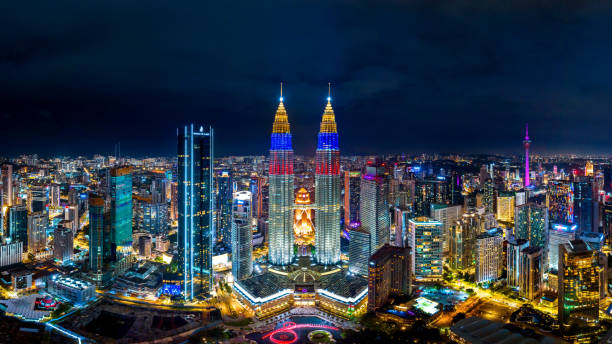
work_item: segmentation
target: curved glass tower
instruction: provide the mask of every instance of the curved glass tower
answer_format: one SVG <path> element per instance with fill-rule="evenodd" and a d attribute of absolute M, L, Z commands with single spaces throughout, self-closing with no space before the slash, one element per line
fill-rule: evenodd
<path fill-rule="evenodd" d="M 324 111 L 318 136 L 318 143 L 316 153 L 315 186 L 316 213 L 315 220 L 315 257 L 318 264 L 327 265 L 338 263 L 340 259 L 340 201 L 341 197 L 338 136 L 335 119 L 330 96 Z"/>
<path fill-rule="evenodd" d="M 276 113 L 271 136 L 271 143 L 269 165 L 269 260 L 272 265 L 286 265 L 291 263 L 293 256 L 293 246 L 294 242 L 293 223 L 294 185 L 293 153 L 290 129 L 288 118 L 283 102 L 282 89 L 280 102 Z"/>

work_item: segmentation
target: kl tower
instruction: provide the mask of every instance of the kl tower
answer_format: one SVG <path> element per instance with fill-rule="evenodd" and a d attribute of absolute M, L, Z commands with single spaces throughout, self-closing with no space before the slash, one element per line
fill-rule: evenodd
<path fill-rule="evenodd" d="M 525 150 L 525 187 L 529 187 L 530 185 L 530 180 L 529 161 L 529 150 L 531 142 L 529 138 L 528 131 L 528 123 L 526 123 L 526 134 L 523 142 Z"/>

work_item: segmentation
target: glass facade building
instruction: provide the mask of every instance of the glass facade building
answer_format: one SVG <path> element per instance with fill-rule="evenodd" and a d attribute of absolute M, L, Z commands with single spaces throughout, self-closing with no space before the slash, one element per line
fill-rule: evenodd
<path fill-rule="evenodd" d="M 132 239 L 132 178 L 131 167 L 123 166 L 125 167 L 115 167 L 110 170 L 110 191 L 111 203 L 110 207 L 111 215 L 111 239 L 113 252 L 116 257 L 121 257 L 131 251 Z"/>
<path fill-rule="evenodd" d="M 213 186 L 214 132 L 212 127 L 195 129 L 193 124 L 177 130 L 178 138 L 178 236 L 178 261 L 182 292 L 185 300 L 191 300 L 201 295 L 208 295 L 213 287 L 212 254 L 214 237 L 213 228 L 213 217 L 214 207 Z"/>
<path fill-rule="evenodd" d="M 443 267 L 442 244 L 442 222 L 425 217 L 417 217 L 409 221 L 409 231 L 412 238 L 413 245 L 409 245 L 412 249 L 412 270 L 416 279 L 423 281 L 436 281 L 442 279 Z"/>
<path fill-rule="evenodd" d="M 253 239 L 252 194 L 248 191 L 241 191 L 233 194 L 232 210 L 231 233 L 232 261 L 232 273 L 235 280 L 241 280 L 251 276 L 253 269 L 252 261 Z"/>

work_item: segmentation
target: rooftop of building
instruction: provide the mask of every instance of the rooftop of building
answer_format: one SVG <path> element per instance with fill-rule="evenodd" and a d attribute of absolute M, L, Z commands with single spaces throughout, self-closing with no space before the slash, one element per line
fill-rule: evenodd
<path fill-rule="evenodd" d="M 584 240 L 580 239 L 575 239 L 577 240 L 572 240 L 568 243 L 565 243 L 566 251 L 577 253 L 584 253 L 592 251 L 591 248 Z"/>
<path fill-rule="evenodd" d="M 85 289 L 93 287 L 93 285 L 85 281 L 79 280 L 71 277 L 65 276 L 54 276 L 50 279 L 54 282 L 60 285 L 68 287 L 79 290 L 85 290 Z"/>
<path fill-rule="evenodd" d="M 284 276 L 269 272 L 265 272 L 258 275 L 254 275 L 246 279 L 238 281 L 237 282 L 253 296 L 260 298 L 264 298 L 275 294 L 282 290 L 287 288 L 288 279 Z"/>
<path fill-rule="evenodd" d="M 386 244 L 381 247 L 375 252 L 372 255 L 369 260 L 375 263 L 386 259 L 392 255 L 392 254 L 403 253 L 408 254 L 408 252 L 409 248 L 405 247 L 393 246 Z"/>
<path fill-rule="evenodd" d="M 336 295 L 346 298 L 354 298 L 360 294 L 363 290 L 368 288 L 368 281 L 366 278 L 359 275 L 349 275 L 345 273 L 338 273 L 334 274 L 322 276 L 319 281 L 319 288 L 326 290 Z"/>
<path fill-rule="evenodd" d="M 459 321 L 450 328 L 452 332 L 463 339 L 467 342 L 475 344 L 486 344 L 507 343 L 523 344 L 538 343 L 561 343 L 563 342 L 551 337 L 535 334 L 527 336 L 525 331 L 521 331 L 522 329 L 511 325 L 492 321 L 476 317 L 470 317 Z"/>

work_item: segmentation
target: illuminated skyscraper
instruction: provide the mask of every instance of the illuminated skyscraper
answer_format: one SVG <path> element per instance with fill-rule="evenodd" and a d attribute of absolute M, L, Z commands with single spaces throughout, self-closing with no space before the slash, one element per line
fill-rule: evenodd
<path fill-rule="evenodd" d="M 48 226 L 49 220 L 48 214 L 44 212 L 39 212 L 35 213 L 28 214 L 28 227 L 27 231 L 28 235 L 28 253 L 35 254 L 47 248 L 47 239 L 46 230 Z"/>
<path fill-rule="evenodd" d="M 525 138 L 523 142 L 525 150 L 525 177 L 524 181 L 525 187 L 529 187 L 530 185 L 530 181 L 529 160 L 529 150 L 531 142 L 531 141 L 528 134 L 528 126 L 526 123 L 526 133 Z"/>
<path fill-rule="evenodd" d="M 443 248 L 443 252 L 447 252 L 449 249 L 450 230 L 457 220 L 461 218 L 462 210 L 462 205 L 454 205 L 450 206 L 443 204 L 432 204 L 430 209 L 431 217 L 436 220 L 441 221 L 443 224 L 442 230 Z"/>
<path fill-rule="evenodd" d="M 476 236 L 476 249 L 476 277 L 475 282 L 478 283 L 496 281 L 501 275 L 501 269 L 503 256 L 502 251 L 502 246 L 503 238 L 498 234 L 493 234 L 485 232 Z"/>
<path fill-rule="evenodd" d="M 559 246 L 568 243 L 576 238 L 577 224 L 552 224 L 549 233 L 549 241 L 548 264 L 548 269 L 554 271 L 558 271 L 559 253 Z"/>
<path fill-rule="evenodd" d="M 558 316 L 561 329 L 566 334 L 572 327 L 576 330 L 587 329 L 595 329 L 599 324 L 600 276 L 602 268 L 599 264 L 598 252 L 590 249 L 586 243 L 581 240 L 574 240 L 560 246 L 559 250 L 558 299 Z"/>
<path fill-rule="evenodd" d="M 409 221 L 409 232 L 412 238 L 408 241 L 412 243 L 407 246 L 414 247 L 412 254 L 412 270 L 417 280 L 428 281 L 439 281 L 442 277 L 443 258 L 442 255 L 442 222 L 425 217 L 417 217 Z"/>
<path fill-rule="evenodd" d="M 2 193 L 0 196 L 2 206 L 12 206 L 14 201 L 13 190 L 13 175 L 12 177 L 13 170 L 12 165 L 3 165 L 0 171 L 2 184 Z"/>
<path fill-rule="evenodd" d="M 449 254 L 450 262 L 450 266 L 454 269 L 467 269 L 474 266 L 476 250 L 475 252 L 476 237 L 480 232 L 480 217 L 474 212 L 464 213 L 460 220 L 457 220 L 454 225 L 450 226 L 450 231 L 449 246 L 450 250 Z"/>
<path fill-rule="evenodd" d="M 126 254 L 131 250 L 132 240 L 132 178 L 131 167 L 127 166 L 115 167 L 110 171 L 111 223 L 112 230 L 111 235 L 112 248 L 115 260 Z"/>
<path fill-rule="evenodd" d="M 221 171 L 216 177 L 217 185 L 216 210 L 217 214 L 216 223 L 216 241 L 221 241 L 228 247 L 232 247 L 231 238 L 232 224 L 231 219 L 232 201 L 233 193 L 231 171 Z"/>
<path fill-rule="evenodd" d="M 529 241 L 531 246 L 539 247 L 545 250 L 545 257 L 548 246 L 548 231 L 549 227 L 548 210 L 545 206 L 530 203 L 519 206 L 516 207 L 515 220 L 515 237 L 519 239 L 525 239 Z"/>
<path fill-rule="evenodd" d="M 387 185 L 384 175 L 384 167 L 378 162 L 370 162 L 366 167 L 365 174 L 362 175 L 360 202 L 360 215 L 361 223 L 365 231 L 370 232 L 370 253 L 373 253 L 384 244 L 389 243 L 390 237 L 390 218 L 387 200 Z"/>
<path fill-rule="evenodd" d="M 543 275 L 544 262 L 543 249 L 540 247 L 529 246 L 521 251 L 519 258 L 519 295 L 529 300 L 533 300 L 541 296 L 543 289 L 542 279 Z"/>
<path fill-rule="evenodd" d="M 74 252 L 73 243 L 73 232 L 72 223 L 66 220 L 62 220 L 59 224 L 54 230 L 53 245 L 53 253 L 54 259 L 62 264 L 66 264 L 70 262 L 72 258 Z"/>
<path fill-rule="evenodd" d="M 252 273 L 252 252 L 253 246 L 252 242 L 253 236 L 252 230 L 253 228 L 252 224 L 253 220 L 252 213 L 252 194 L 248 191 L 240 191 L 233 194 L 232 210 L 231 233 L 232 261 L 232 272 L 234 279 L 239 280 L 249 277 Z"/>
<path fill-rule="evenodd" d="M 519 266 L 520 262 L 520 257 L 522 250 L 529 246 L 529 242 L 524 239 L 516 239 L 512 238 L 508 240 L 507 253 L 507 285 L 512 288 L 516 288 L 519 287 L 519 274 L 520 270 Z"/>
<path fill-rule="evenodd" d="M 89 269 L 92 274 L 92 278 L 99 284 L 103 284 L 110 277 L 109 273 L 109 269 L 111 262 L 111 234 L 110 213 L 106 211 L 105 200 L 103 197 L 95 194 L 90 194 L 89 201 Z"/>
<path fill-rule="evenodd" d="M 345 226 L 349 226 L 352 223 L 356 223 L 360 222 L 359 213 L 360 212 L 359 207 L 360 206 L 359 201 L 361 177 L 361 171 L 345 171 L 344 180 L 344 209 L 345 213 L 344 218 L 344 222 Z"/>
<path fill-rule="evenodd" d="M 23 244 L 22 248 L 27 251 L 28 243 L 28 236 L 27 232 L 28 218 L 27 208 L 23 205 L 16 205 L 10 207 L 8 211 L 8 223 L 7 228 L 9 232 L 4 234 L 9 238 L 11 242 L 21 241 Z"/>
<path fill-rule="evenodd" d="M 340 158 L 337 131 L 334 112 L 331 103 L 331 97 L 327 97 L 328 101 L 324 111 L 318 136 L 318 143 L 316 152 L 315 187 L 315 201 L 317 205 L 315 216 L 315 259 L 320 264 L 326 265 L 338 263 L 340 259 L 340 220 L 341 183 L 339 162 Z"/>
<path fill-rule="evenodd" d="M 293 228 L 294 183 L 292 138 L 287 113 L 284 106 L 281 87 L 281 95 L 279 105 L 276 113 L 271 136 L 271 143 L 269 164 L 269 260 L 272 265 L 285 265 L 290 264 L 293 258 L 294 235 Z"/>
<path fill-rule="evenodd" d="M 482 201 L 485 208 L 485 212 L 490 213 L 495 213 L 495 186 L 491 178 L 487 178 L 484 183 L 483 188 L 483 197 Z"/>
<path fill-rule="evenodd" d="M 589 161 L 586 162 L 585 169 L 585 176 L 594 176 L 594 167 L 593 162 L 589 160 Z"/>
<path fill-rule="evenodd" d="M 553 181 L 549 181 L 547 187 L 547 206 L 549 209 L 549 217 L 551 224 L 570 224 L 574 222 L 574 193 L 573 184 L 568 181 L 555 180 Z"/>
<path fill-rule="evenodd" d="M 574 220 L 577 225 L 578 223 L 578 230 L 580 233 L 585 232 L 597 232 L 594 229 L 594 213 L 593 190 L 592 178 L 584 176 L 578 176 L 573 183 L 574 195 Z"/>
<path fill-rule="evenodd" d="M 178 249 L 179 271 L 182 279 L 181 284 L 183 296 L 186 300 L 190 300 L 202 294 L 209 294 L 213 286 L 212 253 L 214 236 L 213 229 L 213 219 L 214 203 L 213 190 L 214 132 L 211 126 L 206 132 L 202 126 L 197 131 L 192 123 L 190 126 L 185 126 L 182 132 L 177 130 L 178 138 L 178 196 L 179 200 L 178 239 Z"/>
<path fill-rule="evenodd" d="M 368 310 L 373 311 L 377 308 L 383 306 L 390 295 L 409 295 L 411 291 L 410 268 L 411 255 L 409 247 L 398 247 L 385 244 L 372 255 L 369 260 L 368 287 Z"/>

